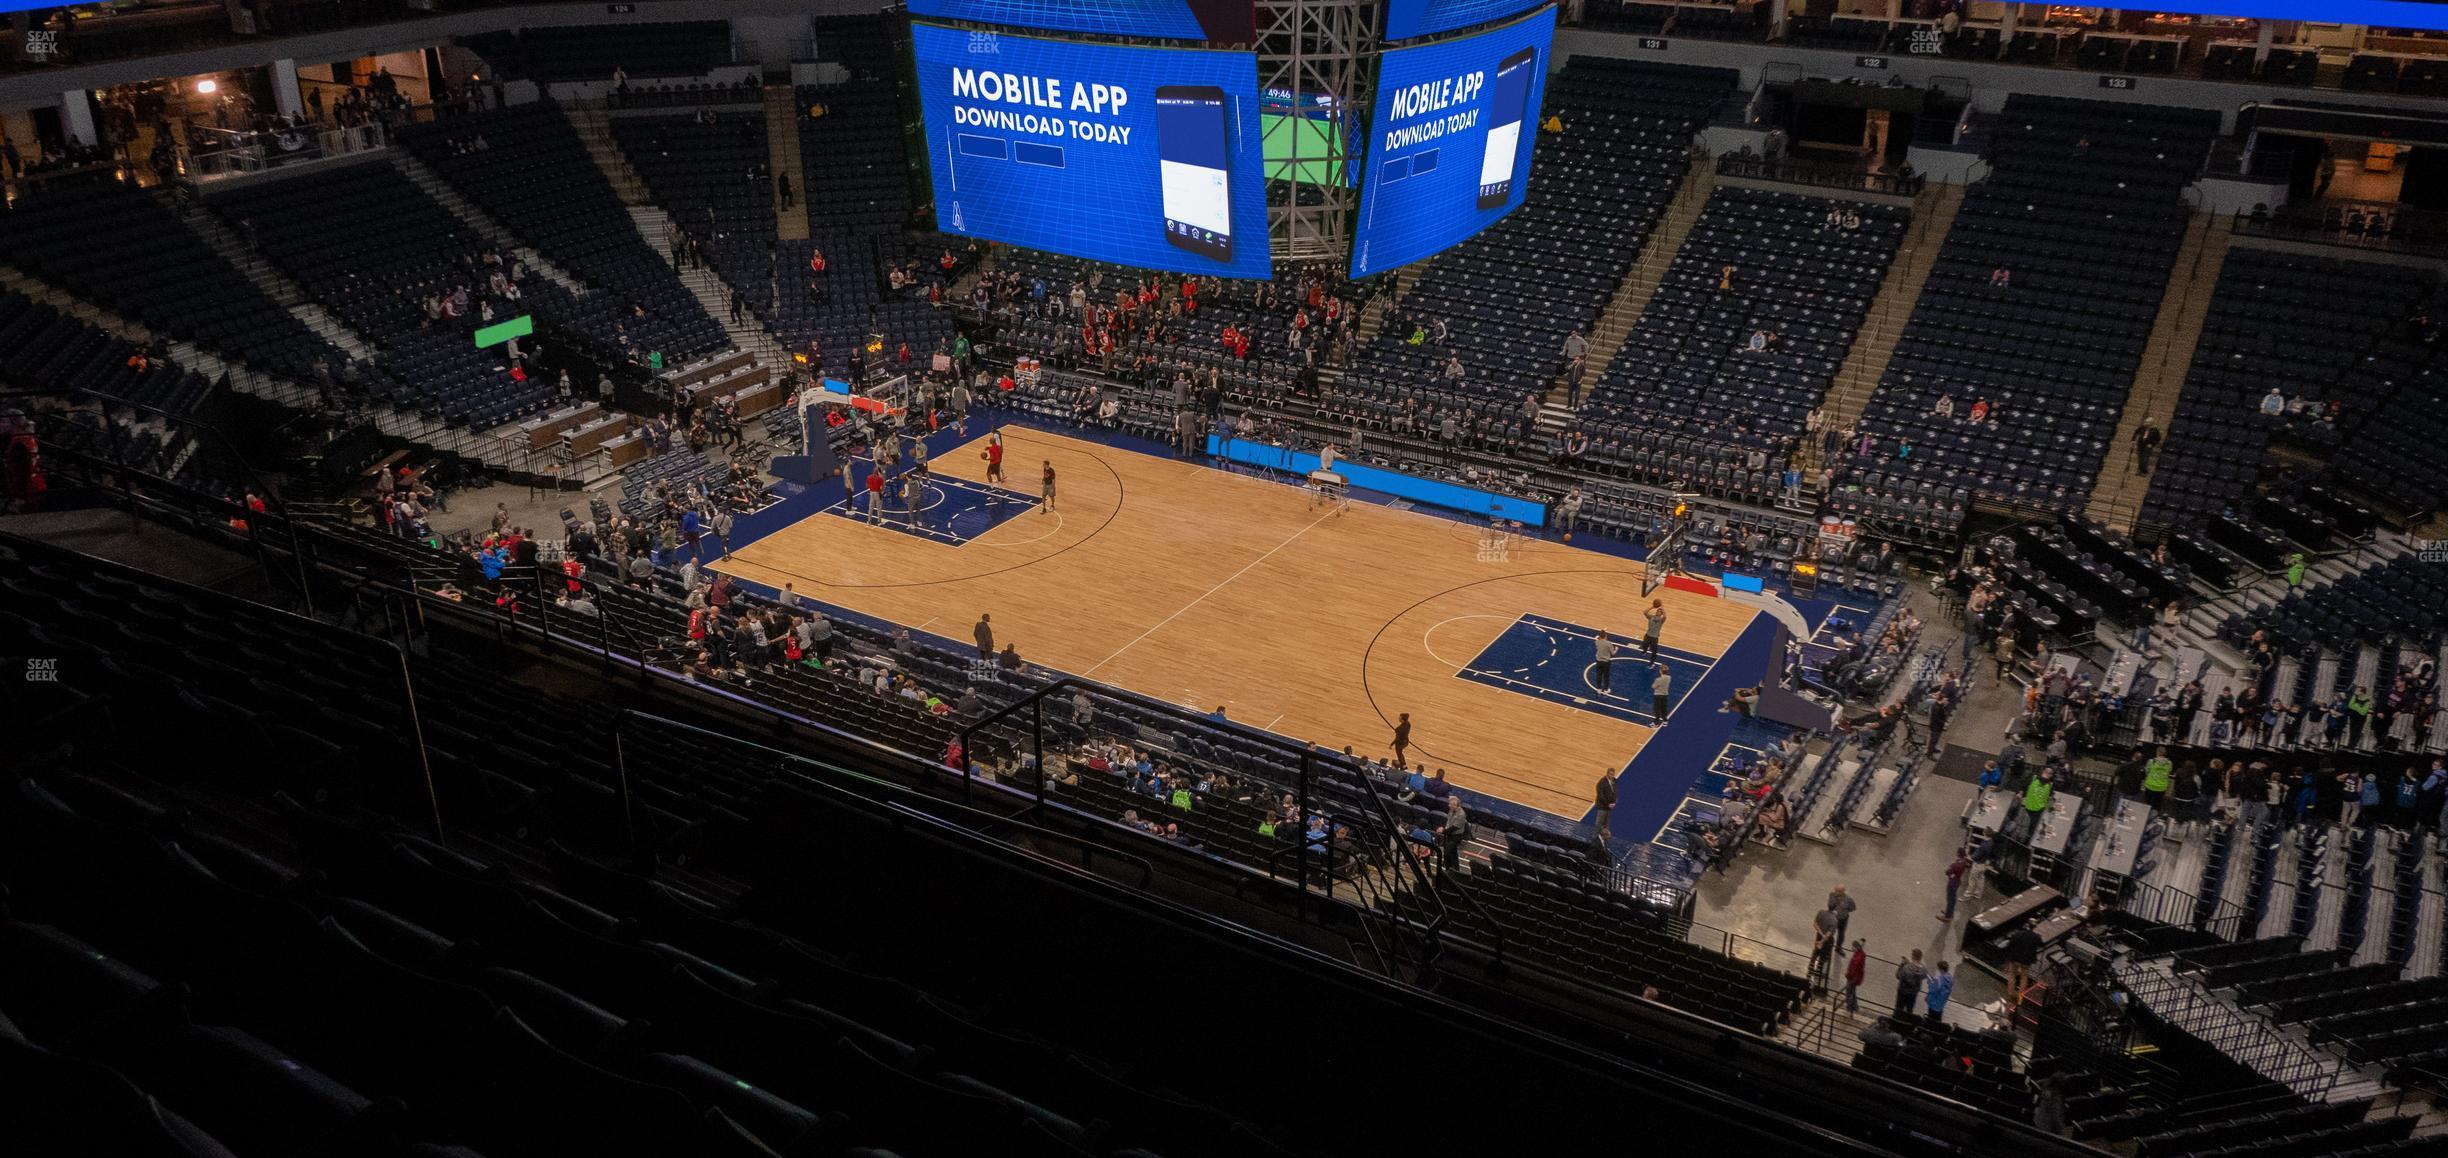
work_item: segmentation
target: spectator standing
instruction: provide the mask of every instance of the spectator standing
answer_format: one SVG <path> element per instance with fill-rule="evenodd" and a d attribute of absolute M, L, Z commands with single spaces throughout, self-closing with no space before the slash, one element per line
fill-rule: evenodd
<path fill-rule="evenodd" d="M 1895 973 L 1897 988 L 1893 1007 L 1896 1017 L 1908 1017 L 1914 1008 L 1926 974 L 1921 950 L 1916 948 L 1911 950 L 1908 958 L 1899 964 Z"/>
<path fill-rule="evenodd" d="M 1655 727 L 1662 728 L 1666 724 L 1670 706 L 1672 677 L 1667 665 L 1660 663 L 1655 665 L 1652 686 Z"/>
<path fill-rule="evenodd" d="M 2141 795 L 2145 804 L 2155 810 L 2160 809 L 2171 784 L 2173 765 L 2165 747 L 2160 747 L 2144 766 L 2141 783 Z"/>
<path fill-rule="evenodd" d="M 1437 832 L 1441 867 L 1446 870 L 1458 870 L 1460 849 L 1469 836 L 1470 822 L 1464 804 L 1458 795 L 1449 795 L 1446 799 L 1446 819 Z"/>
<path fill-rule="evenodd" d="M 990 624 L 991 614 L 982 613 L 973 630 L 973 635 L 980 659 L 990 659 L 994 653 L 994 635 Z"/>
<path fill-rule="evenodd" d="M 1945 908 L 1936 918 L 1944 922 L 1952 922 L 1962 884 L 1974 865 L 1966 850 L 1960 848 L 1945 871 Z"/>
<path fill-rule="evenodd" d="M 2036 834 L 2043 815 L 2052 803 L 2054 791 L 2053 780 L 2054 768 L 2043 767 L 2034 774 L 2025 786 L 2023 801 L 2023 835 L 2027 841 Z"/>
<path fill-rule="evenodd" d="M 1951 996 L 1954 980 L 1949 963 L 1942 959 L 1935 963 L 1934 971 L 1928 978 L 1926 999 L 1929 1021 L 1942 1023 L 1944 1009 Z"/>
<path fill-rule="evenodd" d="M 2066 1128 L 2066 1108 L 2062 1076 L 2051 1074 L 2041 1079 L 2035 1092 L 2033 1115 L 2034 1126 L 2045 1134 L 2062 1135 Z"/>
<path fill-rule="evenodd" d="M 2152 459 L 2165 437 L 2153 420 L 2146 416 L 2133 435 L 2135 468 L 2135 474 L 2147 476 L 2150 472 Z"/>
<path fill-rule="evenodd" d="M 1812 950 L 1807 972 L 1814 990 L 1825 988 L 1824 977 L 1840 941 L 1839 928 L 1842 920 L 1832 906 L 1814 914 Z"/>
<path fill-rule="evenodd" d="M 1867 959 L 1865 942 L 1857 939 L 1853 943 L 1844 976 L 1845 984 L 1844 997 L 1846 1012 L 1858 1013 L 1858 991 L 1866 978 Z"/>
<path fill-rule="evenodd" d="M 1854 899 L 1849 896 L 1845 885 L 1840 883 L 1832 887 L 1827 899 L 1827 909 L 1835 914 L 1837 920 L 1835 944 L 1840 945 L 1844 942 L 1851 915 L 1858 907 Z"/>
<path fill-rule="evenodd" d="M 1399 715 L 1398 721 L 1393 730 L 1391 744 L 1398 766 L 1407 762 L 1406 752 L 1410 742 L 1411 730 L 1411 721 L 1407 712 Z"/>
<path fill-rule="evenodd" d="M 1601 832 L 1608 830 L 1612 812 L 1617 802 L 1616 770 L 1609 768 L 1603 770 L 1596 783 L 1594 798 L 1595 810 L 1593 816 L 1593 827 Z"/>

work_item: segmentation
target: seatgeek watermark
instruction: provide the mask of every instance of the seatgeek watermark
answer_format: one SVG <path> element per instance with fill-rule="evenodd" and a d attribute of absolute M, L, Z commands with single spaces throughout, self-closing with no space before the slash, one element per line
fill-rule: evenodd
<path fill-rule="evenodd" d="M 50 658 L 30 658 L 25 661 L 24 679 L 26 683 L 59 684 L 59 660 L 55 657 Z"/>
<path fill-rule="evenodd" d="M 34 60 L 47 60 L 58 56 L 60 51 L 59 29 L 33 29 L 27 31 L 24 47 L 24 56 Z"/>

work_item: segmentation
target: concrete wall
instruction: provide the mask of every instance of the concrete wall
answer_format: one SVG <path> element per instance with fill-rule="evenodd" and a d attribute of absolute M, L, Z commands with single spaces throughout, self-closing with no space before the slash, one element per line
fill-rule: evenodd
<path fill-rule="evenodd" d="M 813 21 L 804 14 L 779 16 L 739 16 L 732 19 L 735 59 L 756 64 L 769 71 L 786 70 L 797 56 L 808 51 L 814 36 Z"/>
<path fill-rule="evenodd" d="M 1968 93 L 1979 112 L 1997 112 L 2009 92 L 2216 110 L 2223 114 L 2223 128 L 2232 132 L 2236 110 L 2249 103 L 2295 99 L 2345 102 L 2368 107 L 2418 111 L 2436 115 L 2448 111 L 2448 99 L 2299 89 L 2154 76 L 2139 77 L 2127 91 L 2102 88 L 2099 73 L 1900 54 L 1881 57 L 1890 66 L 1884 70 L 1858 67 L 1854 52 L 1668 37 L 1664 50 L 1641 48 L 1641 41 L 1658 39 L 1626 33 L 1580 29 L 1559 29 L 1554 55 L 1559 61 L 1574 53 L 1739 70 L 1745 87 L 1756 88 L 1764 76 L 1789 80 L 1793 75 L 1883 83 L 1894 77 L 1915 88 L 1938 83 L 1949 90 Z"/>
<path fill-rule="evenodd" d="M 265 65 L 276 59 L 289 58 L 305 62 L 338 60 L 387 52 L 420 50 L 451 38 L 521 28 L 596 26 L 769 17 L 783 19 L 874 14 L 883 6 L 875 0 L 630 0 L 634 11 L 615 13 L 602 3 L 539 3 L 464 11 L 293 37 L 273 37 L 123 61 L 101 62 L 0 78 L 0 109 L 56 107 L 60 91 L 101 88 L 171 76 Z"/>

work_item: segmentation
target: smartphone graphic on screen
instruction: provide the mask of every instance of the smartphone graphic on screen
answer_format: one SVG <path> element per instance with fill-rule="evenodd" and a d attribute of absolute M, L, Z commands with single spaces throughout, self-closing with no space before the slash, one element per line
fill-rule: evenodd
<path fill-rule="evenodd" d="M 1162 208 L 1166 238 L 1170 245 L 1223 262 L 1232 261 L 1231 199 L 1228 167 L 1229 131 L 1225 93 L 1218 86 L 1186 85 L 1160 87 L 1155 91 Z"/>
<path fill-rule="evenodd" d="M 1536 47 L 1524 47 L 1499 62 L 1492 98 L 1492 122 L 1487 134 L 1476 202 L 1481 211 L 1507 204 L 1513 192 L 1514 172 L 1524 125 L 1527 101 L 1536 55 Z"/>

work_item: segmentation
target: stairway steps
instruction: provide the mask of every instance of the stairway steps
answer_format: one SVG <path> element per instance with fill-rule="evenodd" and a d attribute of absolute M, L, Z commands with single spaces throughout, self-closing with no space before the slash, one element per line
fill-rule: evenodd
<path fill-rule="evenodd" d="M 570 274 L 518 239 L 514 232 L 475 205 L 430 167 L 403 151 L 394 150 L 391 157 L 397 169 L 446 211 L 479 233 L 509 246 L 531 269 L 566 289 L 575 296 L 583 297 L 589 292 L 586 286 Z"/>
<path fill-rule="evenodd" d="M 2174 410 L 2202 336 L 2206 314 L 2229 247 L 2231 234 L 2218 228 L 2213 214 L 2198 212 L 2178 253 L 2145 349 L 2159 352 L 2138 369 L 2085 515 L 2130 533 L 2149 488 L 2150 476 L 2136 474 L 2131 467 L 2132 438 L 2146 417 L 2157 419 L 2164 430 Z"/>

